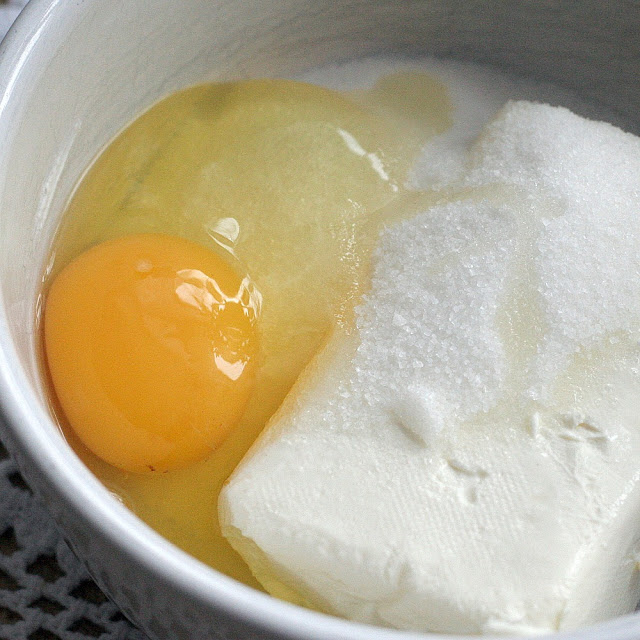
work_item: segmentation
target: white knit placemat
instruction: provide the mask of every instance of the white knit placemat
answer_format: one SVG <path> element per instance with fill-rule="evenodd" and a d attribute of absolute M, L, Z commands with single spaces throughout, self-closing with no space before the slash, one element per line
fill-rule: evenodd
<path fill-rule="evenodd" d="M 0 443 L 0 638 L 6 640 L 145 640 L 146 636 L 132 626 L 99 589 L 63 540 L 43 505 L 32 493 L 4 448 Z"/>
<path fill-rule="evenodd" d="M 0 640 L 146 640 L 146 636 L 132 626 L 99 589 L 63 540 L 44 507 L 32 493 L 2 445 L 0 443 Z M 0 39 L 1 41 L 27 0 L 0 0 Z"/>

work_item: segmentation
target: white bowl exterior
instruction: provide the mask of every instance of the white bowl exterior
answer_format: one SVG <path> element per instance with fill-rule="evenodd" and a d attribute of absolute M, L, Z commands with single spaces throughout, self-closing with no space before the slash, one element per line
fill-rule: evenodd
<path fill-rule="evenodd" d="M 35 318 L 42 273 L 61 212 L 80 176 L 99 150 L 139 112 L 173 90 L 205 80 L 288 74 L 313 66 L 380 51 L 446 53 L 505 64 L 574 86 L 630 115 L 640 107 L 636 78 L 640 69 L 640 51 L 619 43 L 619 33 L 637 34 L 640 11 L 632 2 L 616 5 L 628 11 L 598 16 L 599 1 L 580 3 L 580 12 L 558 2 L 527 3 L 528 16 L 519 2 L 496 3 L 490 17 L 478 6 L 467 11 L 462 3 L 405 0 L 401 2 L 274 0 L 245 0 L 238 2 L 151 0 L 128 2 L 33 0 L 0 48 L 0 398 L 7 421 L 2 434 L 30 483 L 42 495 L 77 554 L 86 561 L 95 578 L 131 618 L 158 640 L 234 637 L 388 640 L 426 637 L 355 625 L 278 602 L 207 568 L 166 542 L 130 513 L 89 473 L 64 441 L 50 417 L 37 366 Z M 629 615 L 586 633 L 562 634 L 566 638 L 590 637 L 631 638 L 640 636 L 640 618 Z M 484 46 L 487 31 L 502 47 Z M 615 73 L 604 62 L 616 58 Z"/>

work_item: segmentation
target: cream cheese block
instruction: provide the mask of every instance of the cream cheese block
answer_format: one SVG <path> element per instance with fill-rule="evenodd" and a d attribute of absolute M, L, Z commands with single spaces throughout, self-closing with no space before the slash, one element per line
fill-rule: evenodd
<path fill-rule="evenodd" d="M 269 593 L 359 622 L 420 631 L 533 634 L 579 626 L 633 610 L 640 594 L 640 155 L 640 140 L 607 124 L 585 120 L 564 109 L 514 101 L 500 112 L 471 150 L 465 179 L 436 206 L 421 207 L 419 195 L 413 200 L 414 216 L 383 231 L 373 258 L 371 288 L 358 307 L 356 326 L 349 334 L 337 329 L 222 490 L 218 508 L 223 531 Z"/>

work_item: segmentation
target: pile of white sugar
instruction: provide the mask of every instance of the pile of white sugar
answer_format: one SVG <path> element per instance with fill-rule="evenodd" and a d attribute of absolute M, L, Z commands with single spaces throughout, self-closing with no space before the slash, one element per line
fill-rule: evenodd
<path fill-rule="evenodd" d="M 640 594 L 640 229 L 640 140 L 607 124 L 586 120 L 564 109 L 524 101 L 508 103 L 474 144 L 455 188 L 445 191 L 442 204 L 423 209 L 415 197 L 415 216 L 384 231 L 374 256 L 371 289 L 357 309 L 357 328 L 351 335 L 335 334 L 304 375 L 220 495 L 220 519 L 226 535 L 270 593 L 361 622 L 412 630 L 463 633 L 540 633 L 579 626 L 633 610 Z"/>

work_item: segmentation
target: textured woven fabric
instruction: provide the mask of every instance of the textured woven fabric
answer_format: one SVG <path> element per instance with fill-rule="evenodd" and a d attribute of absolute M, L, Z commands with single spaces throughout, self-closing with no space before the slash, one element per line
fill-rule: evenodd
<path fill-rule="evenodd" d="M 0 639 L 5 640 L 135 640 L 145 640 L 145 636 L 129 623 L 93 582 L 82 565 L 69 549 L 43 506 L 32 493 L 4 448 L 0 444 Z"/>
<path fill-rule="evenodd" d="M 0 640 L 143 640 L 147 637 L 132 626 L 98 588 L 63 540 L 44 507 L 32 493 L 2 445 L 0 443 Z M 0 1 L 0 41 L 26 3 L 22 0 Z"/>

